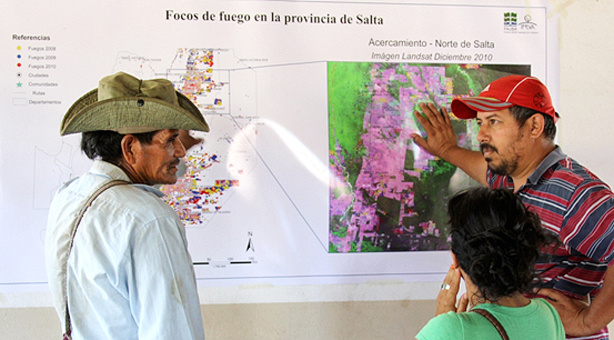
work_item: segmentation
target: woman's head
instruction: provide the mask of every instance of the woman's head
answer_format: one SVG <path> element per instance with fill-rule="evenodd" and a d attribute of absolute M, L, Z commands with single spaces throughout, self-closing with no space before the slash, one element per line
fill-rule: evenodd
<path fill-rule="evenodd" d="M 509 296 L 516 292 L 524 292 L 529 290 L 536 276 L 534 266 L 542 247 L 554 241 L 553 236 L 543 229 L 538 216 L 534 213 L 527 210 L 522 202 L 512 191 L 505 189 L 476 188 L 456 194 L 450 201 L 448 207 L 451 228 L 452 250 L 461 268 L 477 287 L 482 298 L 488 301 L 494 301 L 502 297 Z"/>

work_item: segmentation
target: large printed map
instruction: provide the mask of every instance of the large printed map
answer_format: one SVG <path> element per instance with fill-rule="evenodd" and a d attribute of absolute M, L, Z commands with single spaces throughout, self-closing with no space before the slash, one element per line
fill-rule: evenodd
<path fill-rule="evenodd" d="M 419 102 L 428 101 L 446 107 L 454 97 L 479 93 L 492 79 L 511 73 L 535 75 L 558 92 L 558 55 L 555 20 L 548 20 L 548 2 L 540 0 L 521 5 L 498 1 L 482 4 L 475 1 L 434 2 L 290 1 L 203 1 L 174 4 L 152 0 L 146 7 L 127 2 L 120 14 L 115 6 L 91 2 L 84 16 L 40 0 L 1 3 L 12 16 L 2 22 L 3 84 L 0 93 L 1 119 L 0 224 L 0 292 L 27 289 L 46 291 L 44 247 L 48 209 L 54 194 L 64 183 L 89 171 L 92 162 L 80 150 L 80 135 L 60 136 L 58 132 L 64 114 L 76 99 L 95 88 L 102 77 L 122 71 L 143 79 L 165 78 L 197 105 L 211 128 L 209 133 L 189 132 L 201 142 L 191 147 L 183 161 L 182 175 L 174 185 L 161 186 L 167 201 L 182 219 L 196 278 L 201 287 L 240 287 L 244 285 L 273 285 L 280 302 L 287 302 L 285 284 L 313 286 L 321 302 L 320 285 L 331 284 L 335 299 L 355 300 L 358 292 L 340 285 L 385 280 L 404 282 L 437 281 L 448 269 L 449 251 L 446 231 L 445 203 L 454 191 L 473 184 L 464 173 L 424 153 L 410 138 L 411 133 L 423 133 L 412 115 Z M 475 149 L 475 127 L 453 119 L 462 146 Z M 506 25 L 504 13 L 516 13 L 518 18 L 531 18 L 532 27 Z M 378 298 L 388 300 L 417 298 L 392 290 Z M 222 303 L 246 302 L 244 294 L 221 296 Z M 472 18 L 479 18 L 480 25 L 458 26 Z M 265 288 L 257 288 L 255 295 L 266 296 Z M 189 14 L 194 20 L 182 20 L 182 14 Z M 381 18 L 369 22 L 358 18 Z"/>

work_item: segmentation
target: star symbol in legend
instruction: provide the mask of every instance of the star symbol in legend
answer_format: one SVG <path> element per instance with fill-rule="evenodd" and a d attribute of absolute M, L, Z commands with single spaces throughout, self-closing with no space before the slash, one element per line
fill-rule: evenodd
<path fill-rule="evenodd" d="M 20 82 L 18 82 L 17 85 L 18 88 L 21 88 L 23 84 Z"/>

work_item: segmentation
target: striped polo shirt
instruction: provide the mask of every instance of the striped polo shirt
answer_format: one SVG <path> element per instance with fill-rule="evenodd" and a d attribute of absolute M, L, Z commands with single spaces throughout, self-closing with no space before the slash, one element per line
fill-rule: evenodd
<path fill-rule="evenodd" d="M 602 285 L 606 269 L 614 261 L 614 194 L 608 186 L 587 169 L 563 153 L 558 145 L 541 163 L 529 177 L 526 184 L 517 192 L 528 209 L 538 214 L 542 222 L 543 227 L 557 234 L 561 242 L 551 258 L 545 258 L 538 261 L 536 268 L 541 275 L 546 288 L 554 288 L 580 299 L 589 294 L 593 296 L 598 292 Z M 488 170 L 487 180 L 491 188 L 507 188 L 513 190 L 514 185 L 511 177 L 497 175 Z M 607 339 L 607 332 L 604 337 L 588 337 L 592 339 Z"/>

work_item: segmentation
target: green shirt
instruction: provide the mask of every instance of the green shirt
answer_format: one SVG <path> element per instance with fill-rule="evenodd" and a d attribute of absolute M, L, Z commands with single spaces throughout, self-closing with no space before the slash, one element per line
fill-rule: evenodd
<path fill-rule="evenodd" d="M 487 303 L 474 307 L 489 311 L 503 326 L 511 340 L 518 339 L 547 339 L 552 340 L 565 339 L 565 333 L 559 316 L 555 309 L 544 299 L 533 299 L 526 307 L 508 307 Z M 415 337 L 419 340 L 430 340 L 443 339 L 447 340 L 460 339 L 469 339 L 498 340 L 502 338 L 493 325 L 484 317 L 474 312 L 466 312 L 462 313 L 448 312 L 431 319 L 427 324 Z"/>

